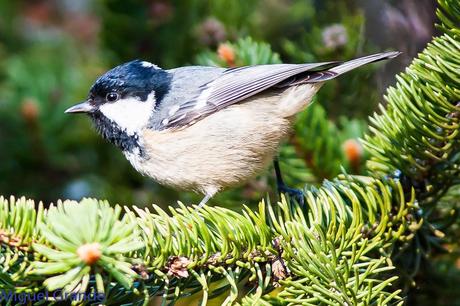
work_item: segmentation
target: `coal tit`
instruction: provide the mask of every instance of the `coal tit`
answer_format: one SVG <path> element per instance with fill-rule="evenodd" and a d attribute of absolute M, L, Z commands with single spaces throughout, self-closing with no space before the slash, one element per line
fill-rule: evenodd
<path fill-rule="evenodd" d="M 87 100 L 68 109 L 65 113 L 88 113 L 100 134 L 119 148 L 137 171 L 154 179 L 162 184 L 180 189 L 191 190 L 202 193 L 204 197 L 199 206 L 203 206 L 211 197 L 224 188 L 244 183 L 267 167 L 275 155 L 280 144 L 290 131 L 295 115 L 306 108 L 316 93 L 325 82 L 362 65 L 377 61 L 396 57 L 400 52 L 386 52 L 363 57 L 345 62 L 324 62 L 320 63 L 260 65 L 226 69 L 214 67 L 192 66 L 166 70 L 146 61 L 136 60 L 117 66 L 97 79 L 91 88 Z"/>

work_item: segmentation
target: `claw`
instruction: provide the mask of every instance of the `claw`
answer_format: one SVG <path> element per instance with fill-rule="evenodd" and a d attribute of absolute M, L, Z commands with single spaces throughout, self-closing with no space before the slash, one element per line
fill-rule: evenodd
<path fill-rule="evenodd" d="M 304 207 L 305 203 L 305 198 L 304 194 L 302 190 L 288 187 L 284 185 L 280 186 L 278 186 L 278 191 L 280 194 L 283 193 L 288 195 L 289 197 L 289 199 L 293 199 L 302 207 Z"/>
<path fill-rule="evenodd" d="M 288 187 L 284 182 L 282 178 L 281 172 L 278 159 L 276 158 L 275 157 L 274 164 L 278 191 L 280 194 L 283 193 L 288 195 L 290 199 L 294 199 L 302 208 L 305 204 L 305 198 L 304 194 L 302 190 Z"/>

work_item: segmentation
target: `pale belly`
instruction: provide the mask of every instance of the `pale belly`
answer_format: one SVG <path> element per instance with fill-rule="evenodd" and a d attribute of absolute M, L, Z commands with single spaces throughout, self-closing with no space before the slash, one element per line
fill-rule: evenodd
<path fill-rule="evenodd" d="M 191 126 L 181 130 L 173 131 L 168 130 L 158 131 L 145 129 L 142 136 L 142 140 L 147 158 L 141 162 L 136 155 L 126 156 L 137 170 L 153 178 L 160 183 L 178 189 L 192 190 L 211 195 L 225 188 L 242 184 L 261 172 L 268 167 L 282 142 L 289 132 L 292 124 L 292 114 L 287 115 L 279 108 L 281 97 L 272 95 L 260 102 L 256 100 L 228 107 L 207 117 Z M 303 108 L 309 102 L 304 101 Z M 289 113 L 293 109 L 287 109 Z"/>

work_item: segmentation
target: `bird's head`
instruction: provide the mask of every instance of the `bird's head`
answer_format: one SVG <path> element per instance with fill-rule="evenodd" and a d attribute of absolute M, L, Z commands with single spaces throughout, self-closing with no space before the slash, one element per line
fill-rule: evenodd
<path fill-rule="evenodd" d="M 87 113 L 94 121 L 98 130 L 104 137 L 118 145 L 120 141 L 116 138 L 132 136 L 138 135 L 142 129 L 148 125 L 150 117 L 152 116 L 162 99 L 168 92 L 170 88 L 171 77 L 169 73 L 155 65 L 145 61 L 135 60 L 116 67 L 110 70 L 96 80 L 90 90 L 87 99 L 83 102 L 75 105 L 64 111 L 67 113 Z"/>

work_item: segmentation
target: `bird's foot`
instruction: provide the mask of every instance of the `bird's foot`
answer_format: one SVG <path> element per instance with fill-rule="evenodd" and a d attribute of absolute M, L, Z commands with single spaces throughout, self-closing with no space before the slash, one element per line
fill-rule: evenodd
<path fill-rule="evenodd" d="M 302 190 L 288 187 L 285 185 L 279 185 L 278 187 L 278 191 L 280 194 L 282 193 L 288 196 L 290 200 L 294 200 L 302 207 L 304 207 L 305 203 L 305 196 Z"/>
<path fill-rule="evenodd" d="M 276 176 L 276 180 L 278 192 L 280 194 L 282 193 L 287 194 L 290 200 L 294 200 L 302 207 L 304 207 L 305 203 L 305 196 L 302 190 L 288 187 L 284 182 L 282 176 L 278 158 L 274 158 L 274 167 Z"/>

